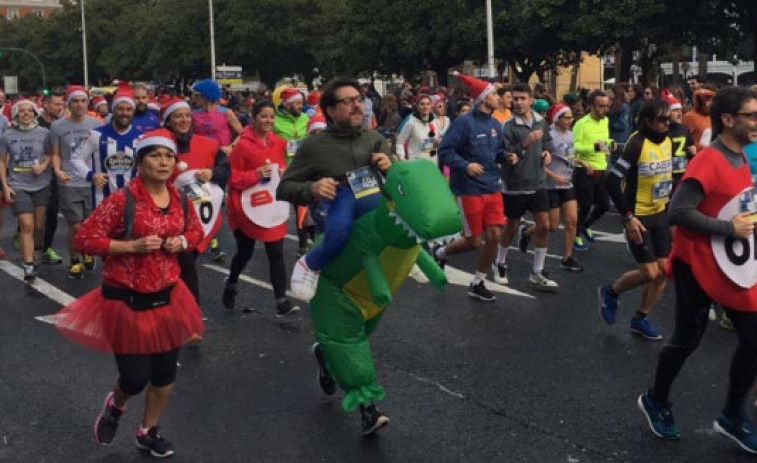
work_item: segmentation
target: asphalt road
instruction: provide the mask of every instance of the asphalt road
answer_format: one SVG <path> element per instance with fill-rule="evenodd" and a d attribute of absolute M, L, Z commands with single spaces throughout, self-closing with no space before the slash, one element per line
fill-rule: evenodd
<path fill-rule="evenodd" d="M 511 288 L 490 305 L 468 299 L 464 285 L 451 285 L 443 293 L 408 279 L 372 340 L 379 382 L 386 387 L 387 399 L 379 405 L 391 418 L 391 424 L 375 438 L 361 438 L 358 415 L 342 412 L 338 396 L 324 397 L 315 384 L 314 364 L 308 350 L 313 340 L 307 306 L 299 315 L 282 322 L 275 318 L 272 292 L 267 287 L 267 263 L 260 247 L 245 273 L 238 302 L 255 309 L 254 313 L 228 312 L 219 303 L 224 274 L 205 255 L 199 262 L 203 305 L 208 331 L 201 348 L 182 351 L 177 387 L 162 424 L 165 436 L 177 446 L 173 461 L 192 462 L 604 462 L 741 462 L 750 458 L 710 429 L 724 399 L 728 365 L 735 343 L 733 335 L 712 324 L 699 350 L 690 360 L 673 388 L 674 412 L 684 436 L 679 442 L 666 442 L 653 437 L 636 405 L 636 396 L 650 384 L 661 342 L 643 341 L 629 332 L 628 323 L 640 297 L 640 291 L 623 295 L 618 325 L 610 329 L 597 316 L 596 286 L 616 277 L 634 264 L 621 238 L 618 217 L 608 216 L 595 228 L 607 234 L 588 251 L 577 255 L 587 270 L 580 274 L 564 273 L 553 256 L 546 263 L 561 286 L 559 294 L 536 294 L 526 281 L 531 257 L 516 251 L 510 253 Z M 150 460 L 133 448 L 133 433 L 141 417 L 142 397 L 132 400 L 112 447 L 97 446 L 92 437 L 92 423 L 116 374 L 112 357 L 88 351 L 59 336 L 52 326 L 34 318 L 54 313 L 68 296 L 80 296 L 100 284 L 97 271 L 81 281 L 68 281 L 65 266 L 42 266 L 37 289 L 28 288 L 11 275 L 18 274 L 18 257 L 9 244 L 15 223 L 6 207 L 0 243 L 9 250 L 9 260 L 0 269 L 0 462 L 126 462 Z M 668 287 L 652 316 L 667 338 L 672 330 L 672 287 Z M 475 254 L 453 258 L 449 264 L 465 272 L 472 272 Z M 220 239 L 228 253 L 234 250 L 233 240 L 225 228 Z M 553 236 L 550 254 L 560 254 L 562 231 Z M 296 241 L 286 243 L 287 261 L 295 261 Z M 451 270 L 455 279 L 466 285 L 470 277 Z M 61 226 L 56 249 L 64 250 Z"/>

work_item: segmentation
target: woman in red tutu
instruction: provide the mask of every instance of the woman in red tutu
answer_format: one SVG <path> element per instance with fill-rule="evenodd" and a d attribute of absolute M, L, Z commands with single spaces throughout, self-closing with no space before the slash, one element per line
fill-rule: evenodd
<path fill-rule="evenodd" d="M 179 349 L 194 334 L 202 334 L 204 329 L 199 308 L 192 294 L 181 280 L 177 254 L 194 248 L 202 239 L 203 231 L 197 215 L 173 185 L 168 183 L 176 165 L 176 146 L 172 134 L 164 128 L 147 133 L 138 143 L 136 155 L 139 177 L 134 179 L 123 189 L 106 198 L 84 223 L 75 238 L 76 248 L 89 254 L 104 256 L 103 285 L 68 305 L 57 314 L 56 326 L 65 336 L 87 347 L 115 354 L 119 377 L 95 422 L 95 439 L 102 444 L 110 444 L 115 434 L 120 416 L 125 410 L 126 401 L 147 387 L 145 413 L 136 434 L 136 446 L 159 458 L 174 454 L 173 445 L 158 434 L 158 423 L 172 391 L 176 375 Z"/>

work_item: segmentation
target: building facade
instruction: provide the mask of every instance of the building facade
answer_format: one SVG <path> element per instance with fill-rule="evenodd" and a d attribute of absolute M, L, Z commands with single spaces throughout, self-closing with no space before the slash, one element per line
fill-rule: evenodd
<path fill-rule="evenodd" d="M 62 8 L 59 0 L 27 0 L 23 1 L 17 0 L 0 0 L 0 18 L 11 20 L 16 19 L 31 14 L 37 15 L 43 17 L 47 17 L 56 11 Z"/>

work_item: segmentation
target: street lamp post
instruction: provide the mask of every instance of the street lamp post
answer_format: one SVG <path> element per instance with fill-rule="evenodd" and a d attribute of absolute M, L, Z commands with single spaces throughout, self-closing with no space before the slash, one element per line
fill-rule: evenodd
<path fill-rule="evenodd" d="M 81 0 L 81 16 L 82 32 L 83 54 L 84 85 L 86 89 L 89 87 L 88 82 L 88 71 L 87 48 L 86 34 L 85 17 L 85 0 Z"/>
<path fill-rule="evenodd" d="M 488 52 L 487 50 L 488 71 L 490 79 L 495 77 L 494 55 L 493 34 L 493 25 L 492 4 L 491 0 L 486 0 L 487 29 L 487 44 Z"/>
<path fill-rule="evenodd" d="M 46 75 L 44 66 L 41 60 L 34 54 L 25 49 L 9 47 L 3 47 L 0 47 L 0 51 L 15 51 L 24 53 L 32 57 L 39 65 L 41 70 L 42 82 L 42 88 L 45 89 L 46 87 Z"/>
<path fill-rule="evenodd" d="M 213 0 L 209 0 L 209 16 L 210 38 L 211 66 L 211 76 L 213 80 L 216 80 L 216 69 L 215 46 L 214 24 L 213 5 Z"/>

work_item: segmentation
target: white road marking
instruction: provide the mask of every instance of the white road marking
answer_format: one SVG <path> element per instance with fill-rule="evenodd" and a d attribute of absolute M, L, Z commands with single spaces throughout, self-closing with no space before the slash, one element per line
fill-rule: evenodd
<path fill-rule="evenodd" d="M 410 373 L 409 372 L 409 376 L 410 376 L 417 381 L 435 386 L 444 393 L 462 400 L 466 397 L 462 394 L 454 391 L 446 387 L 441 384 L 430 379 L 426 378 Z"/>
<path fill-rule="evenodd" d="M 75 300 L 75 298 L 49 283 L 39 277 L 38 276 L 30 286 L 48 298 L 64 306 Z M 20 266 L 15 265 L 8 261 L 0 261 L 0 269 L 12 277 L 24 283 L 23 276 L 23 270 Z M 54 325 L 57 317 L 56 313 L 49 315 L 33 317 L 39 321 Z"/>
<path fill-rule="evenodd" d="M 240 275 L 239 279 L 260 287 L 270 290 L 273 290 L 272 284 L 246 275 Z M 210 270 L 226 275 L 227 275 L 231 272 L 227 269 L 218 265 L 210 264 L 203 264 L 203 267 L 207 268 Z M 295 299 L 302 300 L 296 297 L 290 292 L 292 291 L 287 291 L 287 295 Z"/>

